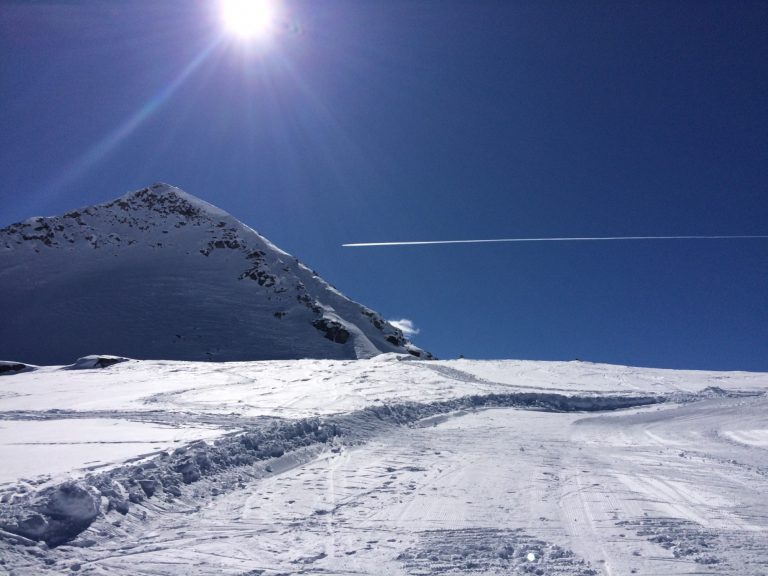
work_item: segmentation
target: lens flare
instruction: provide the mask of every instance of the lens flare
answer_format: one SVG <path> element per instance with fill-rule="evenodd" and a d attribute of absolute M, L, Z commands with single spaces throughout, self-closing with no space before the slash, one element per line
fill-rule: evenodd
<path fill-rule="evenodd" d="M 275 7 L 273 2 L 269 0 L 221 0 L 220 5 L 222 22 L 225 28 L 233 35 L 244 40 L 266 39 L 273 29 L 275 17 Z"/>

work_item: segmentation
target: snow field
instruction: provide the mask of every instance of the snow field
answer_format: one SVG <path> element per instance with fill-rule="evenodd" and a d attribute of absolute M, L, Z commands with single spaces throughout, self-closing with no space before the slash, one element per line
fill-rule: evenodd
<path fill-rule="evenodd" d="M 130 458 L 143 455 L 152 455 L 193 440 L 213 438 L 222 434 L 222 430 L 199 426 L 166 425 L 148 422 L 139 422 L 116 418 L 74 418 L 70 419 L 24 420 L 0 420 L 0 462 L 6 463 L 0 470 L 0 488 L 25 478 L 38 484 L 42 474 L 57 478 L 71 476 L 78 470 L 87 471 L 121 463 Z"/>
<path fill-rule="evenodd" d="M 2 378 L 1 424 L 53 426 L 69 421 L 99 443 L 142 434 L 143 426 L 187 425 L 187 434 L 221 434 L 210 442 L 197 441 L 101 471 L 71 472 L 81 483 L 62 494 L 86 513 L 74 526 L 61 526 L 61 484 L 16 483 L 3 491 L 0 569 L 18 575 L 77 572 L 88 574 L 298 574 L 646 574 L 763 574 L 768 557 L 768 452 L 764 449 L 767 375 L 658 371 L 577 363 L 505 363 L 516 378 L 498 376 L 505 362 L 404 362 L 396 355 L 361 361 L 311 361 L 219 364 L 128 362 L 100 370 L 64 371 L 50 367 Z M 51 546 L 35 544 L 32 532 L 14 536 L 9 510 L 20 520 L 36 512 L 56 530 L 41 533 Z M 79 412 L 74 399 L 95 384 L 117 393 L 110 409 L 102 398 L 88 396 L 89 405 Z M 112 437 L 106 421 L 129 420 L 124 432 Z M 35 399 L 23 394 L 39 395 L 46 410 L 33 410 Z M 93 519 L 91 503 L 99 503 Z"/>

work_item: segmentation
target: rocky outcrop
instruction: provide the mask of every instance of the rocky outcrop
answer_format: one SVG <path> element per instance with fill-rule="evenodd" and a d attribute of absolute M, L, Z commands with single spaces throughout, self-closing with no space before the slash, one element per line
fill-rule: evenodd
<path fill-rule="evenodd" d="M 106 355 L 90 355 L 79 358 L 74 364 L 69 367 L 71 369 L 83 369 L 104 368 L 130 360 L 127 358 L 118 356 Z"/>
<path fill-rule="evenodd" d="M 20 362 L 6 361 L 0 361 L 0 375 L 5 374 L 14 374 L 35 367 Z"/>
<path fill-rule="evenodd" d="M 346 343 L 350 336 L 350 332 L 344 328 L 342 324 L 336 321 L 323 318 L 313 321 L 313 326 L 325 334 L 325 338 L 326 338 L 336 343 L 342 344 Z"/>

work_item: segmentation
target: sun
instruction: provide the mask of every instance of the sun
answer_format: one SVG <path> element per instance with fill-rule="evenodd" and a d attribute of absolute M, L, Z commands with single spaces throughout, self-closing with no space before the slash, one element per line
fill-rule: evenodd
<path fill-rule="evenodd" d="M 223 25 L 230 34 L 242 40 L 266 40 L 272 33 L 275 21 L 275 6 L 274 1 L 268 0 L 220 0 L 220 12 Z"/>

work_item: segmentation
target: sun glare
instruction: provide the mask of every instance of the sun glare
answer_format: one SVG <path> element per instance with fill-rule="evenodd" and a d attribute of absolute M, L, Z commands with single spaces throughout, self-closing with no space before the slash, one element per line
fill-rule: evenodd
<path fill-rule="evenodd" d="M 229 33 L 243 40 L 264 40 L 271 34 L 274 25 L 275 9 L 273 1 L 267 0 L 220 0 L 222 22 Z"/>

